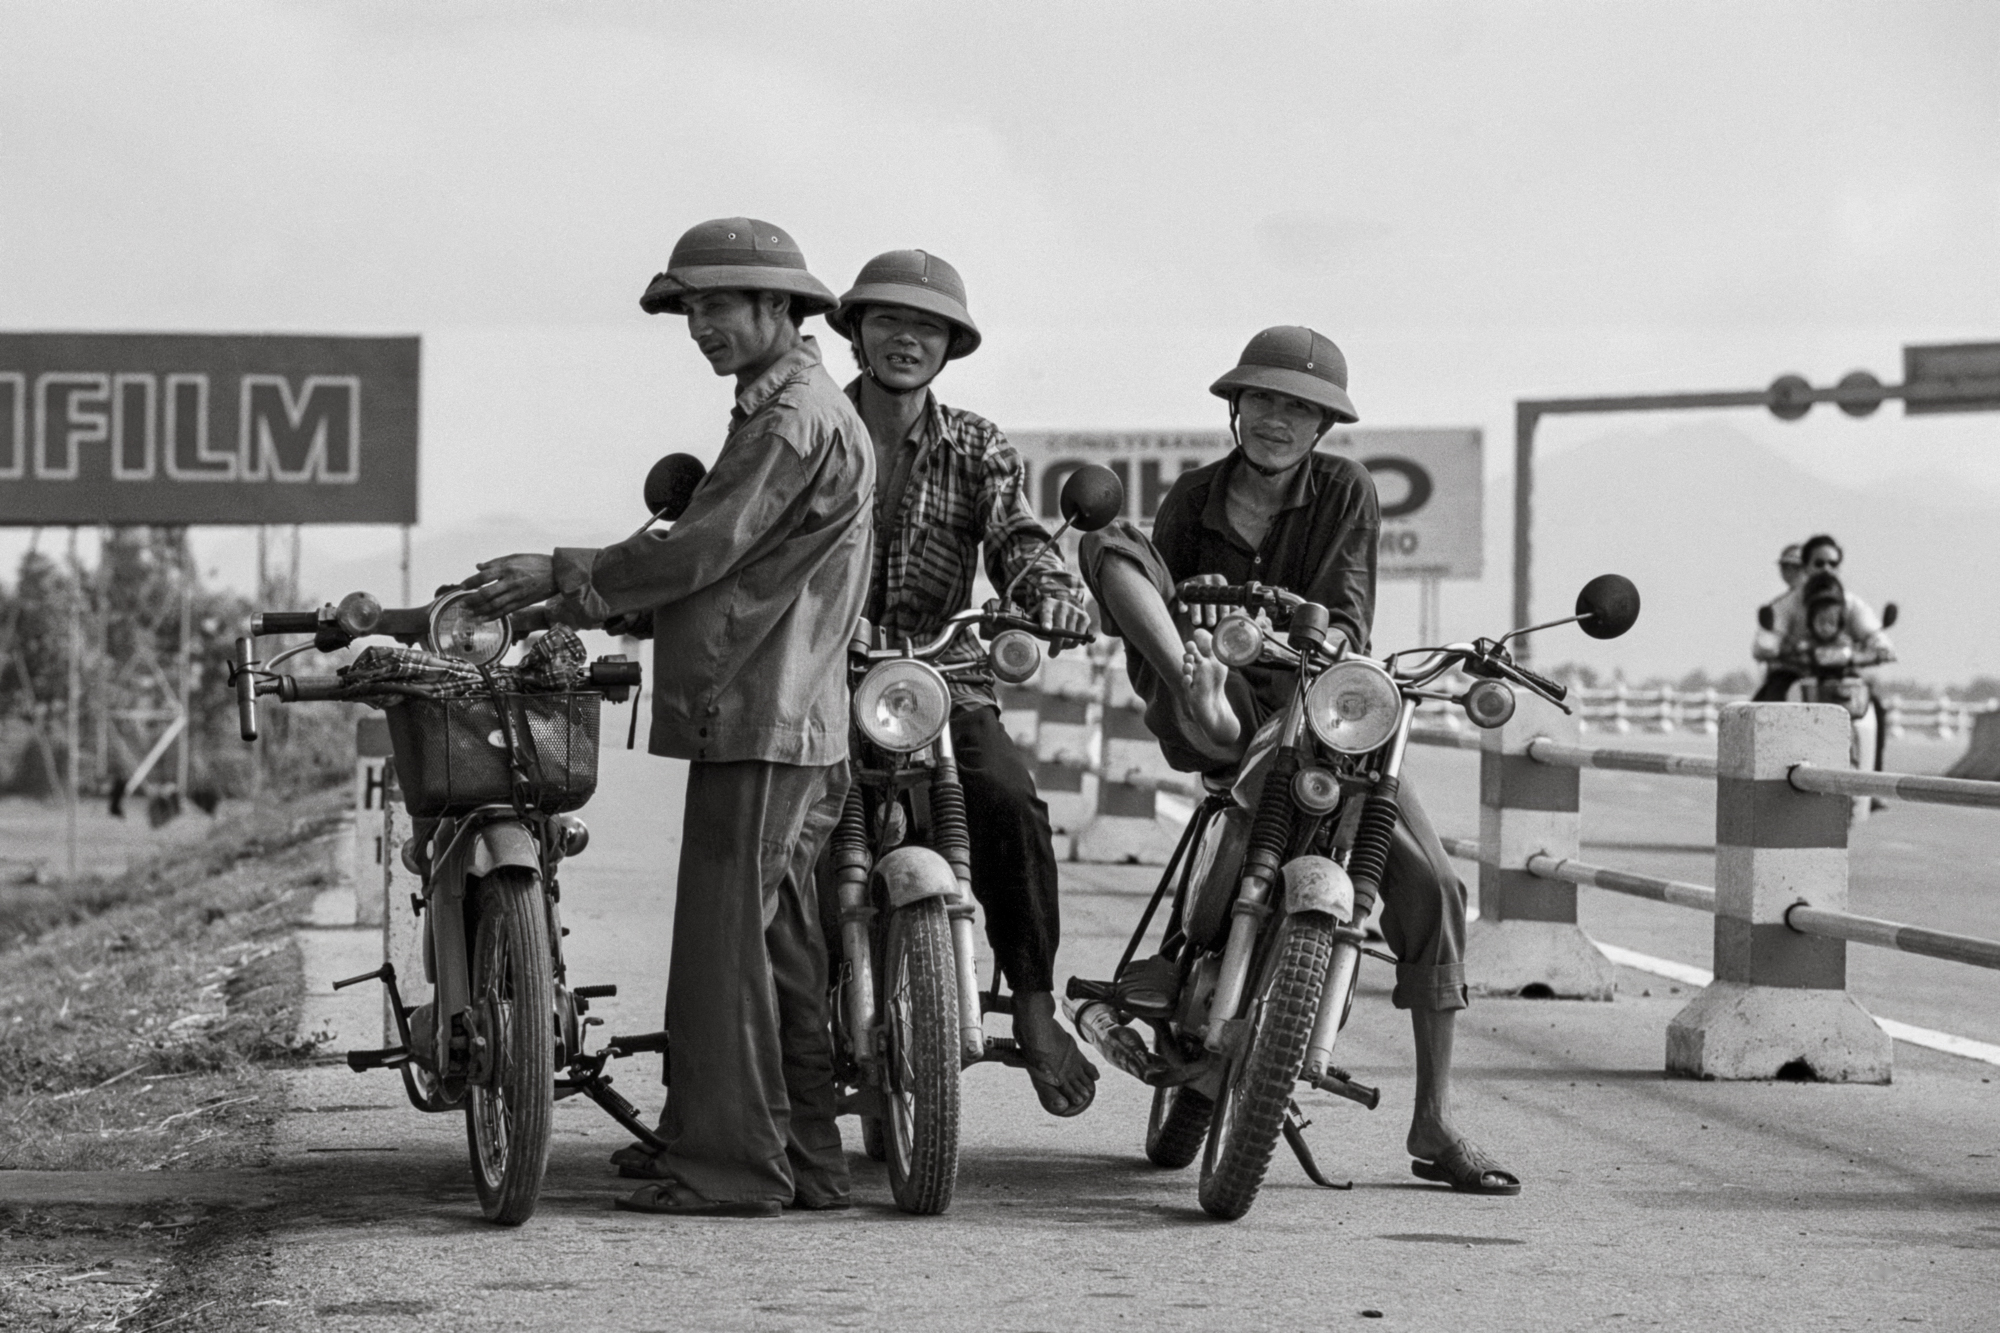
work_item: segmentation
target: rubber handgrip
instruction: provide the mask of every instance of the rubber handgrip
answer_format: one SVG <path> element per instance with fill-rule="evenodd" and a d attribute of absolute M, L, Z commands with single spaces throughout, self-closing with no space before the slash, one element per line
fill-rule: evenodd
<path fill-rule="evenodd" d="M 237 640 L 237 659 L 234 683 L 239 711 L 239 730 L 241 738 L 247 742 L 255 742 L 259 736 L 256 681 L 248 667 L 253 659 L 253 640 L 245 637 Z"/>
<path fill-rule="evenodd" d="M 1245 600 L 1245 590 L 1239 586 L 1199 584 L 1189 582 L 1177 587 L 1176 596 L 1182 603 L 1192 605 L 1242 605 Z"/>
<path fill-rule="evenodd" d="M 320 624 L 317 612 L 262 612 L 253 617 L 252 634 L 316 634 Z"/>
<path fill-rule="evenodd" d="M 336 676 L 286 676 L 281 678 L 280 698 L 288 702 L 303 702 L 337 700 L 345 697 L 347 686 Z"/>
<path fill-rule="evenodd" d="M 1567 691 L 1565 687 L 1518 664 L 1514 664 L 1513 668 L 1522 678 L 1535 687 L 1543 691 L 1556 701 L 1561 703 L 1566 697 Z"/>

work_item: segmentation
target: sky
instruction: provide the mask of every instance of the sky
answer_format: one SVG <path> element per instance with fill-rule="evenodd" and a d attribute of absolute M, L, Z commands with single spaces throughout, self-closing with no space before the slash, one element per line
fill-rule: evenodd
<path fill-rule="evenodd" d="M 1260 326 L 1306 322 L 1343 346 L 1364 424 L 1482 427 L 1490 478 L 1511 469 L 1512 403 L 1517 397 L 1756 387 L 1794 370 L 1824 384 L 1857 367 L 1896 381 L 1904 343 L 2000 339 L 2000 6 L 1989 3 L 950 3 L 735 4 L 0 3 L 9 74 L 0 83 L 0 328 L 420 334 L 424 341 L 421 514 L 431 530 L 516 513 L 587 543 L 622 534 L 645 465 L 673 448 L 713 453 L 730 399 L 671 319 L 644 316 L 636 299 L 683 229 L 704 218 L 747 213 L 785 226 L 835 291 L 875 252 L 921 245 L 960 268 L 986 344 L 939 381 L 942 396 L 1012 427 L 1211 427 L 1221 423 L 1206 387 Z M 1728 423 L 1809 471 L 1854 487 L 1910 479 L 2000 504 L 2000 416 L 1904 418 L 1893 404 L 1864 422 L 1823 407 L 1795 425 L 1740 411 Z M 395 543 L 379 529 L 309 531 L 309 568 Z M 1632 423 L 1577 417 L 1544 424 L 1541 449 L 1553 455 Z M 245 568 L 245 534 L 203 533 L 203 556 L 226 578 Z M 1601 524 L 1644 497 L 1606 495 L 1602 512 L 1544 520 Z M 0 535 L 0 564 L 11 570 L 19 533 Z"/>

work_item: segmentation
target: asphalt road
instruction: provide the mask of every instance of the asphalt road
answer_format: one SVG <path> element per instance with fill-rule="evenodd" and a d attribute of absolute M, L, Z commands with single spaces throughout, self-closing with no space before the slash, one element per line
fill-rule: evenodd
<path fill-rule="evenodd" d="M 515 1232 L 479 1221 L 458 1120 L 410 1111 L 393 1076 L 322 1066 L 299 1076 L 267 1185 L 197 1247 L 215 1301 L 187 1326 L 352 1329 L 786 1330 L 822 1328 L 1016 1330 L 1382 1327 L 1482 1329 L 1984 1327 L 2000 1289 L 2000 1118 L 1988 1067 L 1899 1045 L 1893 1087 L 1691 1083 L 1661 1076 L 1664 1025 L 1687 997 L 1656 977 L 1625 971 L 1614 1003 L 1480 1000 L 1461 1023 L 1458 1090 L 1462 1126 L 1525 1178 L 1517 1199 L 1467 1199 L 1412 1179 L 1401 1145 L 1410 1097 L 1408 1025 L 1387 1005 L 1385 968 L 1367 974 L 1342 1059 L 1386 1094 L 1377 1113 L 1317 1095 L 1305 1099 L 1322 1164 L 1354 1190 L 1318 1190 L 1282 1155 L 1254 1211 L 1238 1224 L 1214 1224 L 1196 1208 L 1194 1172 L 1160 1172 L 1140 1156 L 1148 1090 L 1112 1070 L 1087 1115 L 1063 1122 L 1041 1113 L 1021 1073 L 992 1066 L 969 1071 L 958 1199 L 946 1217 L 916 1220 L 893 1211 L 884 1177 L 848 1134 L 859 1202 L 854 1212 L 749 1222 L 679 1222 L 614 1212 L 610 1199 L 625 1187 L 603 1163 L 624 1136 L 592 1105 L 563 1102 L 540 1214 Z M 608 752 L 591 849 L 564 873 L 573 974 L 624 988 L 605 1009 L 618 1031 L 651 1026 L 658 1016 L 669 929 L 680 766 Z M 1138 868 L 1069 866 L 1065 877 L 1065 969 L 1103 975 L 1140 909 L 1152 875 Z M 304 934 L 312 984 L 370 965 L 379 934 L 327 925 Z M 1620 902 L 1590 924 L 1630 947 L 1706 962 L 1706 935 L 1654 932 Z M 1592 825 L 1593 835 L 1631 842 L 1692 842 L 1701 836 L 1647 793 L 1624 826 Z M 305 1023 L 340 1030 L 336 1044 L 376 1045 L 377 1000 L 316 997 Z M 1452 792 L 1458 757 L 1438 752 L 1426 796 L 1445 828 L 1469 826 L 1474 809 Z M 630 1061 L 619 1086 L 650 1110 L 658 1105 L 657 1067 Z"/>

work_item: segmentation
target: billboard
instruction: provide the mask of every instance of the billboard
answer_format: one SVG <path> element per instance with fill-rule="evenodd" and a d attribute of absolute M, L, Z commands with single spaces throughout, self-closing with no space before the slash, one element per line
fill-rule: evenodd
<path fill-rule="evenodd" d="M 1378 552 L 1378 570 L 1381 578 L 1480 578 L 1483 568 L 1483 469 L 1481 432 L 1473 428 L 1350 428 L 1330 430 L 1318 448 L 1351 456 L 1367 468 L 1375 481 L 1383 519 Z M 1226 431 L 1138 432 L 1010 431 L 1009 435 L 1026 464 L 1031 502 L 1042 517 L 1059 521 L 1058 499 L 1063 481 L 1075 467 L 1092 462 L 1108 466 L 1125 482 L 1127 518 L 1148 526 L 1179 474 L 1221 458 L 1233 447 Z"/>
<path fill-rule="evenodd" d="M 0 525 L 410 523 L 417 521 L 418 339 L 326 336 L 0 333 Z"/>

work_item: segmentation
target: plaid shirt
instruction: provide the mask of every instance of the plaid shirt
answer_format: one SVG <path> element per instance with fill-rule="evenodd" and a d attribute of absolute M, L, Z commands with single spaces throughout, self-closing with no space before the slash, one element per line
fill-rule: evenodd
<path fill-rule="evenodd" d="M 885 514 L 887 474 L 879 475 L 874 563 L 866 615 L 894 643 L 935 639 L 951 616 L 969 607 L 982 542 L 987 576 L 998 593 L 1024 567 L 1028 570 L 1013 593 L 1015 602 L 1033 614 L 1049 596 L 1081 606 L 1081 581 L 1064 566 L 1059 547 L 1036 553 L 1051 535 L 1027 504 L 1021 458 L 997 426 L 976 414 L 944 406 L 927 391 L 925 408 L 912 437 L 916 450 L 896 513 Z M 998 704 L 991 677 L 980 672 L 978 678 L 953 682 L 955 705 Z M 940 662 L 984 661 L 984 648 L 968 627 L 941 655 Z M 859 406 L 860 382 L 857 378 L 845 392 Z"/>

